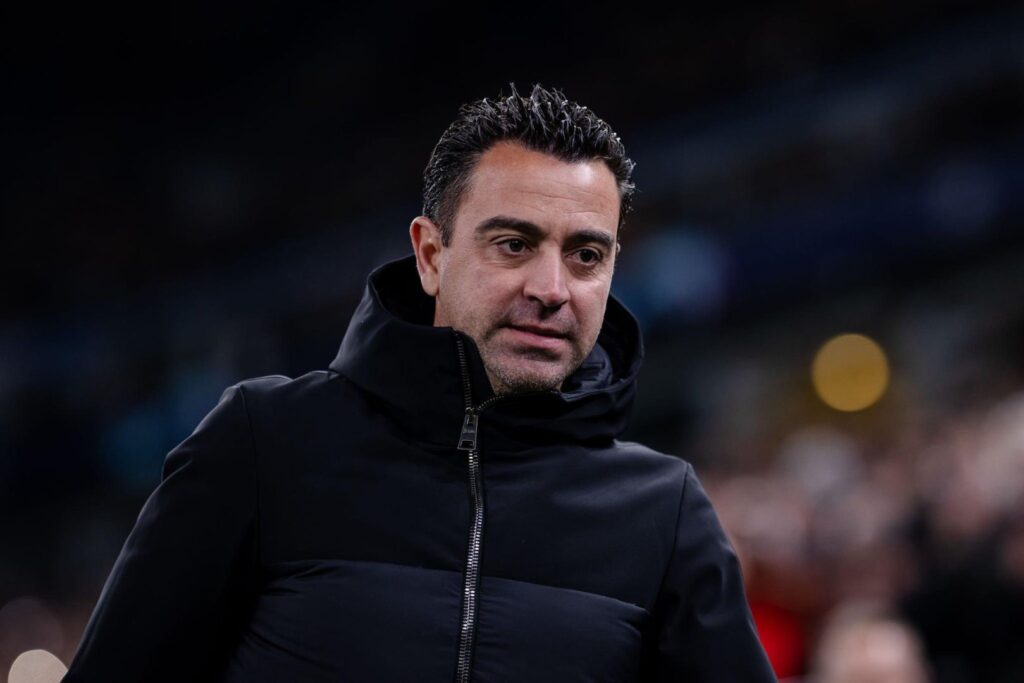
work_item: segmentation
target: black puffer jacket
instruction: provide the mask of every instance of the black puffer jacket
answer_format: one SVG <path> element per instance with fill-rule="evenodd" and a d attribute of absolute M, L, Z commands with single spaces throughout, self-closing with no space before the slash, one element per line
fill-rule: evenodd
<path fill-rule="evenodd" d="M 268 377 L 241 382 L 227 390 L 216 407 L 166 459 L 162 482 L 147 502 L 111 573 L 65 681 L 399 682 L 406 681 L 774 681 L 746 606 L 738 563 L 690 464 L 616 438 L 625 426 L 643 350 L 636 321 L 616 300 L 610 300 L 598 346 L 561 391 L 494 399 L 473 341 L 447 328 L 431 327 L 433 301 L 422 293 L 411 256 L 375 270 L 331 368 L 296 378 Z"/>

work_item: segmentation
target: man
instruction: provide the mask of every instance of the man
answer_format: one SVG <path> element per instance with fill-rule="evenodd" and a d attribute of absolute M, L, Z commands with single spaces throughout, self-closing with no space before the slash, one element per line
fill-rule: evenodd
<path fill-rule="evenodd" d="M 616 438 L 625 425 L 643 352 L 637 322 L 609 293 L 622 223 L 633 191 L 630 162 L 617 136 L 589 110 L 537 85 L 527 98 L 517 94 L 464 106 L 435 149 L 425 172 L 424 212 L 409 226 L 414 255 L 376 269 L 330 369 L 301 376 L 252 379 L 231 387 L 194 433 L 167 456 L 162 483 L 151 496 L 115 565 L 65 681 L 82 681 L 773 681 L 746 605 L 739 566 L 700 483 L 686 462 Z"/>

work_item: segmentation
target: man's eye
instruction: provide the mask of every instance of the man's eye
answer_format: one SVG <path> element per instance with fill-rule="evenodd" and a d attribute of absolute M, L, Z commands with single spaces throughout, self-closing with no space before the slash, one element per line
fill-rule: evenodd
<path fill-rule="evenodd" d="M 601 261 L 602 257 L 601 253 L 593 249 L 586 248 L 578 251 L 577 254 L 577 258 L 583 263 L 589 265 L 595 264 Z"/>
<path fill-rule="evenodd" d="M 519 239 L 511 239 L 503 242 L 503 243 L 510 252 L 515 253 L 521 253 L 525 249 L 526 245 L 524 241 Z"/>

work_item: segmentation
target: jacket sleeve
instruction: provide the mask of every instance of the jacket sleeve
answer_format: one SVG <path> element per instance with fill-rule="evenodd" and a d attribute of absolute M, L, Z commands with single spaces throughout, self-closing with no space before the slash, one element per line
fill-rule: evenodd
<path fill-rule="evenodd" d="M 216 676 L 224 661 L 228 639 L 232 637 L 232 621 L 244 606 L 250 568 L 255 566 L 256 478 L 253 444 L 242 386 L 236 385 L 226 389 L 217 405 L 199 424 L 192 434 L 166 455 L 160 484 L 147 500 L 108 577 L 67 674 L 64 683 L 139 681 L 201 681 Z"/>
<path fill-rule="evenodd" d="M 675 545 L 655 609 L 655 655 L 649 678 L 660 683 L 694 682 L 707 683 L 725 681 L 732 683 L 776 682 L 776 678 L 759 640 L 746 598 L 738 559 L 723 530 L 707 495 L 691 466 L 687 463 L 675 539 Z"/>

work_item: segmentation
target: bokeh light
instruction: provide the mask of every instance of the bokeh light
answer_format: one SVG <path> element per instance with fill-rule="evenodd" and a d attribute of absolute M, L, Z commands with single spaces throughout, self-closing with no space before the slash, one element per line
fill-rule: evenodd
<path fill-rule="evenodd" d="M 812 365 L 812 382 L 820 399 L 831 407 L 841 411 L 850 412 L 862 410 L 876 403 L 884 393 L 889 383 L 889 366 L 885 353 L 877 343 L 863 334 L 841 334 L 829 340 L 818 350 Z"/>

